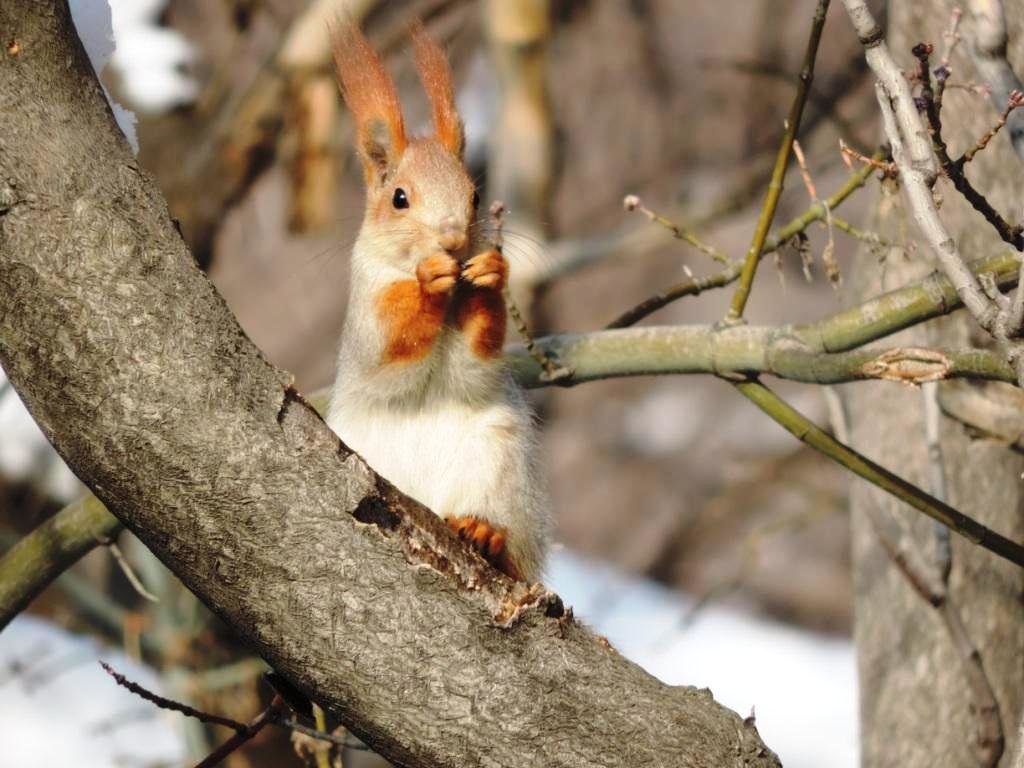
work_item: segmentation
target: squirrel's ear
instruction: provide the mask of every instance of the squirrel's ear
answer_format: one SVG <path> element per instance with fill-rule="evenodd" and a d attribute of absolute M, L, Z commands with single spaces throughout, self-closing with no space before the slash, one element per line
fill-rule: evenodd
<path fill-rule="evenodd" d="M 415 47 L 415 64 L 432 108 L 436 139 L 457 157 L 462 158 L 464 147 L 464 130 L 462 121 L 457 112 L 451 73 L 444 51 L 428 36 L 421 22 L 416 24 L 411 28 Z"/>
<path fill-rule="evenodd" d="M 381 60 L 357 26 L 349 23 L 334 30 L 333 50 L 340 88 L 345 101 L 355 118 L 357 129 L 357 148 L 363 162 L 367 183 L 374 184 L 382 182 L 397 165 L 406 147 L 404 123 L 396 89 Z"/>

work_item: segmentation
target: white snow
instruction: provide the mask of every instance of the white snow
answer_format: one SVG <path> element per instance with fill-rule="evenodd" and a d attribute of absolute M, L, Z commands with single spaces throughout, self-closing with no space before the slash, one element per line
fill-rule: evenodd
<path fill-rule="evenodd" d="M 574 608 L 575 615 L 605 636 L 617 650 L 666 683 L 710 688 L 718 702 L 745 716 L 755 707 L 757 728 L 765 743 L 776 751 L 786 768 L 854 768 L 859 764 L 856 669 L 852 643 L 753 617 L 723 607 L 708 605 L 687 623 L 693 600 L 652 582 L 634 578 L 563 551 L 552 557 L 547 584 Z"/>
<path fill-rule="evenodd" d="M 159 17 L 167 0 L 68 0 L 72 18 L 94 70 L 99 77 L 109 63 L 119 76 L 123 92 L 132 105 L 146 112 L 159 112 L 180 104 L 191 102 L 197 95 L 197 83 L 184 72 L 185 65 L 193 59 L 194 53 L 188 42 L 175 31 L 159 26 Z M 118 124 L 136 154 L 138 149 L 135 114 L 115 101 L 104 85 L 104 91 Z"/>
<path fill-rule="evenodd" d="M 51 768 L 55 766 L 74 766 L 78 768 L 110 768 L 114 766 L 180 765 L 185 759 L 184 745 L 174 723 L 181 715 L 163 711 L 118 686 L 101 668 L 96 659 L 102 659 L 130 679 L 157 693 L 162 688 L 158 677 L 150 668 L 42 619 L 21 614 L 0 635 L 0 768 Z"/>
<path fill-rule="evenodd" d="M 198 94 L 197 82 L 186 74 L 185 67 L 195 59 L 195 51 L 191 44 L 176 31 L 160 25 L 160 17 L 167 0 L 109 0 L 112 11 L 113 33 L 117 46 L 110 61 L 111 66 L 118 72 L 126 99 L 135 107 L 145 112 L 158 113 L 173 107 L 194 101 Z"/>
<path fill-rule="evenodd" d="M 82 486 L 51 446 L 0 369 L 0 475 L 11 481 L 35 481 L 42 490 L 55 499 L 66 504 L 82 493 Z"/>
<path fill-rule="evenodd" d="M 106 0 L 69 0 L 69 6 L 74 24 L 95 72 L 99 78 L 115 48 L 112 24 L 111 8 Z M 133 112 L 124 108 L 113 99 L 105 86 L 101 84 L 116 121 L 136 155 L 139 149 L 136 128 L 136 118 Z"/>

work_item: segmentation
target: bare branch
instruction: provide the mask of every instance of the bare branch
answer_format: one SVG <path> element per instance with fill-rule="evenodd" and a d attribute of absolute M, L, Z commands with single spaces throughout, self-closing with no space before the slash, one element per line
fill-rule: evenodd
<path fill-rule="evenodd" d="M 734 294 L 726 320 L 731 323 L 741 321 L 760 259 L 783 188 L 785 174 L 793 144 L 797 134 L 813 77 L 818 47 L 831 0 L 818 0 L 815 10 L 800 76 L 798 89 L 786 121 L 783 140 L 777 154 L 771 178 L 758 220 L 751 245 L 746 255 L 738 286 Z"/>
<path fill-rule="evenodd" d="M 121 530 L 121 525 L 96 498 L 91 495 L 66 507 L 12 547 L 0 560 L 0 631 L 49 584 L 67 568 L 89 551 Z"/>

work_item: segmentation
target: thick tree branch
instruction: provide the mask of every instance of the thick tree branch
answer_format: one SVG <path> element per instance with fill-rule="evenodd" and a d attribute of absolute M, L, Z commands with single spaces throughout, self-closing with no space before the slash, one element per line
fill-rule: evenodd
<path fill-rule="evenodd" d="M 221 298 L 192 262 L 154 186 L 123 145 L 62 3 L 0 3 L 0 29 L 17 42 L 16 54 L 0 53 L 0 324 L 0 362 L 48 438 L 95 494 L 195 592 L 282 674 L 333 712 L 351 731 L 397 765 L 418 766 L 778 765 L 750 723 L 716 704 L 707 692 L 663 685 L 575 623 L 554 594 L 505 579 L 454 540 L 438 517 L 397 493 L 345 448 L 291 387 L 289 376 L 270 365 L 244 335 Z"/>

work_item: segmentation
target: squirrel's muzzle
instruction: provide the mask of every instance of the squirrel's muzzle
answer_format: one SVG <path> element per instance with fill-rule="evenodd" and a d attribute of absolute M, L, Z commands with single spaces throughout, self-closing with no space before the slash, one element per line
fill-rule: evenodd
<path fill-rule="evenodd" d="M 467 244 L 468 240 L 467 234 L 464 227 L 460 227 L 453 217 L 450 217 L 442 222 L 438 241 L 441 248 L 454 255 L 455 253 L 464 249 Z"/>

